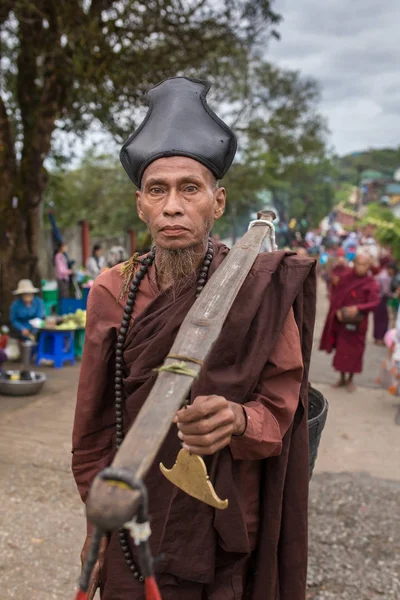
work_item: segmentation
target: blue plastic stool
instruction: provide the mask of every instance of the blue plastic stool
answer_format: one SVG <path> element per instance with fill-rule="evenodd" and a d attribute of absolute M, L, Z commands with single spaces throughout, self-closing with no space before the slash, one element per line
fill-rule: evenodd
<path fill-rule="evenodd" d="M 42 330 L 40 333 L 38 350 L 36 360 L 36 365 L 39 365 L 40 361 L 43 359 L 54 361 L 54 368 L 61 368 L 68 360 L 73 366 L 75 363 L 74 336 L 74 330 Z"/>

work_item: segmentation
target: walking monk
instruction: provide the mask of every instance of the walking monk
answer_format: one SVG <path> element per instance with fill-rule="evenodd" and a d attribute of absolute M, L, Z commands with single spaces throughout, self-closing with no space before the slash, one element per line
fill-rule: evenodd
<path fill-rule="evenodd" d="M 334 290 L 342 276 L 349 271 L 348 260 L 347 262 L 344 249 L 339 247 L 336 252 L 336 259 L 333 264 L 330 273 L 329 281 L 328 285 L 330 298 L 334 292 Z"/>
<path fill-rule="evenodd" d="M 314 321 L 315 299 L 314 260 L 281 252 L 260 254 L 236 298 L 222 331 L 192 389 L 188 408 L 179 410 L 156 460 L 145 479 L 149 497 L 152 553 L 157 556 L 156 573 L 163 600 L 306 600 L 308 462 L 307 381 Z M 206 282 L 226 257 L 229 249 L 209 237 L 215 220 L 225 213 L 226 190 L 217 183 L 229 169 L 237 148 L 234 134 L 207 105 L 208 84 L 185 78 L 174 78 L 163 82 L 148 92 L 150 108 L 145 121 L 121 149 L 122 164 L 138 189 L 136 196 L 138 216 L 147 226 L 155 244 L 145 260 L 134 257 L 98 276 L 89 295 L 86 334 L 73 434 L 73 472 L 84 503 L 95 474 L 111 463 L 118 444 L 135 419 L 156 379 L 155 369 L 162 364 L 185 317 Z M 144 590 L 135 548 L 115 534 L 103 540 L 102 554 L 92 579 L 91 597 L 99 584 L 102 600 L 144 600 Z M 171 468 L 181 447 L 205 457 L 211 479 L 219 496 L 230 499 L 228 509 L 219 512 L 184 493 L 163 477 L 158 466 L 160 461 Z M 115 371 L 115 355 L 123 357 L 123 370 Z M 126 304 L 134 309 L 132 320 L 123 309 Z M 83 554 L 92 534 L 89 526 Z M 138 284 L 130 284 L 136 273 Z"/>
<path fill-rule="evenodd" d="M 341 276 L 332 294 L 330 307 L 320 343 L 320 349 L 330 353 L 335 348 L 336 352 L 333 362 L 333 367 L 340 372 L 340 377 L 335 387 L 347 387 L 347 391 L 355 391 L 353 377 L 355 373 L 361 373 L 368 325 L 368 313 L 376 308 L 379 303 L 379 290 L 376 281 L 369 273 L 372 263 L 372 257 L 360 251 L 356 257 L 353 269 Z"/>

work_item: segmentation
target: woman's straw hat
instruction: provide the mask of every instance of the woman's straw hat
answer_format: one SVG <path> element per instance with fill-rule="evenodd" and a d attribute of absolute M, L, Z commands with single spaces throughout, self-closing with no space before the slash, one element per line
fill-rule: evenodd
<path fill-rule="evenodd" d="M 15 295 L 30 294 L 34 294 L 39 292 L 39 289 L 35 288 L 30 280 L 24 279 L 19 281 L 17 289 L 12 293 Z"/>

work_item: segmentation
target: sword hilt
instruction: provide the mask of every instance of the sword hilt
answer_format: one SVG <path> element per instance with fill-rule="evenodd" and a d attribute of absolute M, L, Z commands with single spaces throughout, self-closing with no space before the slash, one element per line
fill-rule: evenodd
<path fill-rule="evenodd" d="M 276 219 L 276 215 L 274 211 L 270 209 L 266 209 L 268 210 L 262 210 L 257 213 L 257 218 L 260 220 L 264 220 L 272 222 Z"/>
<path fill-rule="evenodd" d="M 264 241 L 262 251 L 271 252 L 277 250 L 277 246 L 275 240 L 275 228 L 273 222 L 276 218 L 276 215 L 274 211 L 270 209 L 265 209 L 267 210 L 262 210 L 257 213 L 257 220 L 251 222 L 248 228 L 260 226 L 263 227 L 268 226 L 269 231 Z"/>

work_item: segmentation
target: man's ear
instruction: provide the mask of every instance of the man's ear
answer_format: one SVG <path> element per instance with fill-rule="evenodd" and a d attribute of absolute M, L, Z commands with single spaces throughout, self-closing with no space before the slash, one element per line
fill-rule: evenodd
<path fill-rule="evenodd" d="M 139 217 L 141 221 L 146 223 L 146 221 L 142 208 L 141 202 L 142 194 L 141 190 L 137 190 L 136 193 L 136 200 L 137 212 Z"/>
<path fill-rule="evenodd" d="M 226 203 L 226 192 L 225 188 L 221 187 L 216 190 L 214 198 L 215 200 L 214 213 L 214 217 L 215 219 L 219 219 L 224 214 Z"/>

